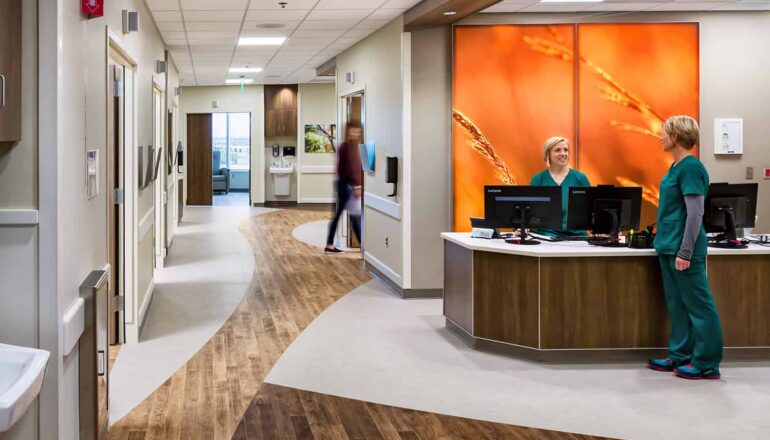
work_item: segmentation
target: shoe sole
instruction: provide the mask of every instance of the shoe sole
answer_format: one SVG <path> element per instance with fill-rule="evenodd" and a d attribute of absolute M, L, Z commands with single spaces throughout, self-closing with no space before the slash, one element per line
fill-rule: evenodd
<path fill-rule="evenodd" d="M 721 379 L 721 375 L 716 375 L 704 376 L 700 375 L 696 376 L 692 376 L 679 373 L 678 371 L 674 371 L 674 373 L 677 377 L 690 380 L 717 380 Z"/>
<path fill-rule="evenodd" d="M 655 371 L 666 372 L 673 372 L 673 366 L 672 368 L 668 368 L 660 367 L 649 364 L 648 363 L 647 368 L 648 368 Z"/>

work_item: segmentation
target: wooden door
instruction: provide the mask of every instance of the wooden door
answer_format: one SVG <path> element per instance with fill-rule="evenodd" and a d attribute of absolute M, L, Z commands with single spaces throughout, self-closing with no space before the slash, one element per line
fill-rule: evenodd
<path fill-rule="evenodd" d="M 212 114 L 187 114 L 187 177 L 188 181 L 187 188 L 187 205 L 212 205 L 212 151 L 213 147 L 212 138 Z"/>
<path fill-rule="evenodd" d="M 121 293 L 119 280 L 121 275 L 120 240 L 121 235 L 120 224 L 120 207 L 119 200 L 116 200 L 116 191 L 123 186 L 120 179 L 121 135 L 121 98 L 114 93 L 115 82 L 121 82 L 123 67 L 110 62 L 108 66 L 108 94 L 111 98 L 107 106 L 107 130 L 106 167 L 108 214 L 108 261 L 110 268 L 108 318 L 109 344 L 119 344 L 119 317 L 116 306 L 117 298 Z"/>
<path fill-rule="evenodd" d="M 21 140 L 21 81 L 22 77 L 21 66 L 21 0 L 0 0 L 0 142 L 15 142 Z"/>

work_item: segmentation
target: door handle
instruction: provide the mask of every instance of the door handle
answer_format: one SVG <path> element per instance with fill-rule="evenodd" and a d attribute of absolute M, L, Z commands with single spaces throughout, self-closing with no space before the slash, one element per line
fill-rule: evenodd
<path fill-rule="evenodd" d="M 0 109 L 4 108 L 6 104 L 6 78 L 4 75 L 0 74 L 0 81 L 2 84 L 0 87 Z"/>

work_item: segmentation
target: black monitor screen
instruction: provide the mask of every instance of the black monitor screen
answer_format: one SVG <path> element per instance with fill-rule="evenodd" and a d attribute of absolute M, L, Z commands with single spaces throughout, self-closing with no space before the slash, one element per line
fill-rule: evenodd
<path fill-rule="evenodd" d="M 731 215 L 734 223 L 733 227 L 744 228 L 754 227 L 755 221 L 758 187 L 758 183 L 742 184 L 715 183 L 710 185 L 708 194 L 705 201 L 705 208 L 703 220 L 706 232 L 729 232 L 727 212 Z"/>
<path fill-rule="evenodd" d="M 498 228 L 520 227 L 561 228 L 561 208 L 562 200 L 560 187 L 524 186 L 485 186 L 485 219 L 490 226 Z"/>
<path fill-rule="evenodd" d="M 571 230 L 590 230 L 595 234 L 606 234 L 615 233 L 619 230 L 639 229 L 642 192 L 641 187 L 628 187 L 598 186 L 596 187 L 575 187 L 569 189 L 568 200 L 567 228 Z"/>

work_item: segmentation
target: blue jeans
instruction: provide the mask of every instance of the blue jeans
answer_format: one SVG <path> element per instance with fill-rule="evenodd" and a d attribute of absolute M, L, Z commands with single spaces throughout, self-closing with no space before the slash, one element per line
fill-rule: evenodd
<path fill-rule="evenodd" d="M 338 180 L 335 182 L 337 198 L 335 214 L 330 224 L 327 240 L 327 246 L 331 246 L 333 244 L 335 235 L 339 220 L 352 194 L 351 186 L 346 182 Z M 361 240 L 361 234 L 360 217 L 354 216 L 350 216 L 350 217 L 354 232 L 360 243 Z"/>

